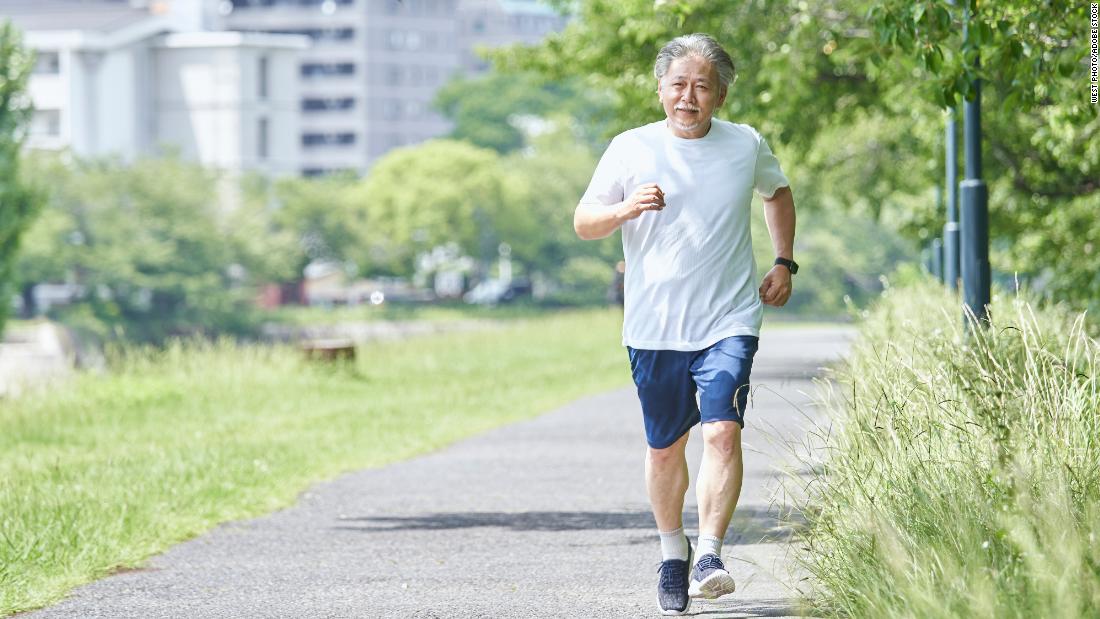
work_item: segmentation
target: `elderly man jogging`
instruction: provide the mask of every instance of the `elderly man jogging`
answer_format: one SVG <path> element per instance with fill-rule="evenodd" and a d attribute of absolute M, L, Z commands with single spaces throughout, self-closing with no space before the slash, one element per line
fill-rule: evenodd
<path fill-rule="evenodd" d="M 722 542 L 740 494 L 743 474 L 741 439 L 753 357 L 757 349 L 763 303 L 782 307 L 791 294 L 795 211 L 789 184 L 766 141 L 752 127 L 711 118 L 715 110 L 724 103 L 735 69 L 728 53 L 709 35 L 693 34 L 676 38 L 659 51 L 654 70 L 666 119 L 621 133 L 609 144 L 575 213 L 575 230 L 582 239 L 605 238 L 621 227 L 626 264 L 623 337 L 641 405 L 648 447 L 644 477 L 660 538 L 663 561 L 659 570 L 658 603 L 663 615 L 686 613 L 692 598 L 716 598 L 734 591 L 736 584 L 721 560 Z M 685 449 L 690 429 L 700 422 L 705 445 L 696 486 L 700 534 L 693 552 L 682 526 L 683 505 L 689 485 Z M 757 288 L 750 233 L 750 206 L 754 190 L 764 198 L 766 220 L 777 259 Z"/>

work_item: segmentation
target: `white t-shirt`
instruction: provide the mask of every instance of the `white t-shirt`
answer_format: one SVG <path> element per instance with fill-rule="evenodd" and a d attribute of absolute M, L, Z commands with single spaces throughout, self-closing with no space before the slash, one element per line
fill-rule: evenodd
<path fill-rule="evenodd" d="M 751 126 L 713 119 L 710 131 L 700 139 L 677 138 L 663 120 L 627 131 L 615 137 L 601 159 L 581 203 L 610 206 L 620 203 L 640 185 L 655 181 L 664 192 L 666 207 L 661 211 L 648 211 L 623 225 L 622 230 L 626 265 L 623 345 L 641 349 L 690 351 L 701 350 L 724 338 L 737 335 L 758 335 L 762 317 L 750 231 L 750 208 L 753 190 L 767 198 L 789 183 L 765 140 Z"/>

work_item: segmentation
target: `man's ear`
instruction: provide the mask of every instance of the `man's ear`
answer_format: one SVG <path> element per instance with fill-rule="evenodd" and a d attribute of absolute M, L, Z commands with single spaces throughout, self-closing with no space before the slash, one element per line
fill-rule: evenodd
<path fill-rule="evenodd" d="M 717 103 L 716 107 L 721 107 L 724 103 L 726 99 L 728 92 L 728 86 L 722 88 L 719 99 Z"/>

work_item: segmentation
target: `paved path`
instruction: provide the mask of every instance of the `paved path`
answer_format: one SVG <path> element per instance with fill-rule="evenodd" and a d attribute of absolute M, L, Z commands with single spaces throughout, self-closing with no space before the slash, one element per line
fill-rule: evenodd
<path fill-rule="evenodd" d="M 147 569 L 119 574 L 81 588 L 56 607 L 26 615 L 35 618 L 278 618 L 657 617 L 654 594 L 659 551 L 642 479 L 644 435 L 632 388 L 583 399 L 535 420 L 505 427 L 456 444 L 440 452 L 379 469 L 356 472 L 310 488 L 293 507 L 255 520 L 228 524 L 152 559 Z M 746 481 L 724 553 L 740 587 L 737 593 L 716 602 L 695 603 L 691 611 L 704 617 L 775 617 L 795 614 L 782 531 L 777 531 L 772 496 L 782 451 L 773 439 L 797 439 L 805 415 L 816 415 L 808 401 L 815 387 L 807 379 L 823 363 L 843 354 L 850 331 L 833 329 L 780 329 L 764 335 L 753 376 L 757 388 L 746 434 Z M 690 445 L 691 460 L 698 461 L 700 445 L 696 435 Z"/>

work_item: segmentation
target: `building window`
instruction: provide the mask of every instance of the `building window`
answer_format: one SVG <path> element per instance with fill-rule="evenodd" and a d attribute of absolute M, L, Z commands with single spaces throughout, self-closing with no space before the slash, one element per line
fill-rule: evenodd
<path fill-rule="evenodd" d="M 382 101 L 382 114 L 384 119 L 389 120 L 396 120 L 401 118 L 402 114 L 402 110 L 401 101 L 396 99 L 386 99 Z"/>
<path fill-rule="evenodd" d="M 307 112 L 342 111 L 352 110 L 355 106 L 355 99 L 352 97 L 339 97 L 335 98 L 304 98 L 302 101 L 302 111 Z"/>
<path fill-rule="evenodd" d="M 329 28 L 309 28 L 287 29 L 277 29 L 267 30 L 263 31 L 280 34 L 291 34 L 308 36 L 315 42 L 338 41 L 349 41 L 355 38 L 355 29 L 350 27 L 333 27 Z"/>
<path fill-rule="evenodd" d="M 339 174 L 344 175 L 353 175 L 358 176 L 358 172 L 355 168 L 343 167 L 306 167 L 301 169 L 301 175 L 308 177 L 315 177 Z"/>
<path fill-rule="evenodd" d="M 391 85 L 397 85 L 401 84 L 402 78 L 402 69 L 400 65 L 388 65 L 386 69 L 386 84 Z"/>
<path fill-rule="evenodd" d="M 405 42 L 405 32 L 398 30 L 394 30 L 389 32 L 388 40 L 389 48 L 393 50 L 399 50 L 404 48 Z"/>
<path fill-rule="evenodd" d="M 269 83 L 269 58 L 266 56 L 260 56 L 258 63 L 258 95 L 259 99 L 264 100 L 268 99 Z"/>
<path fill-rule="evenodd" d="M 269 120 L 265 117 L 258 118 L 257 147 L 257 154 L 259 159 L 266 160 L 269 156 Z"/>
<path fill-rule="evenodd" d="M 35 111 L 29 129 L 29 134 L 33 136 L 50 137 L 56 137 L 60 135 L 60 110 L 39 109 Z"/>
<path fill-rule="evenodd" d="M 354 63 L 346 62 L 344 63 L 303 63 L 301 66 L 301 76 L 307 78 L 335 77 L 344 76 L 351 76 L 355 74 L 355 67 Z"/>
<path fill-rule="evenodd" d="M 354 0 L 231 0 L 231 6 L 232 10 L 255 8 L 280 7 L 285 7 L 311 9 L 322 8 L 326 3 L 331 2 L 336 5 L 341 6 L 349 6 L 354 4 Z"/>
<path fill-rule="evenodd" d="M 348 146 L 356 144 L 356 137 L 354 133 L 350 132 L 337 132 L 333 133 L 306 133 L 302 135 L 302 143 L 303 147 L 310 148 L 329 146 Z"/>
<path fill-rule="evenodd" d="M 43 51 L 39 51 L 36 55 L 35 65 L 33 69 L 33 74 L 50 75 L 55 75 L 60 73 L 59 52 Z"/>

